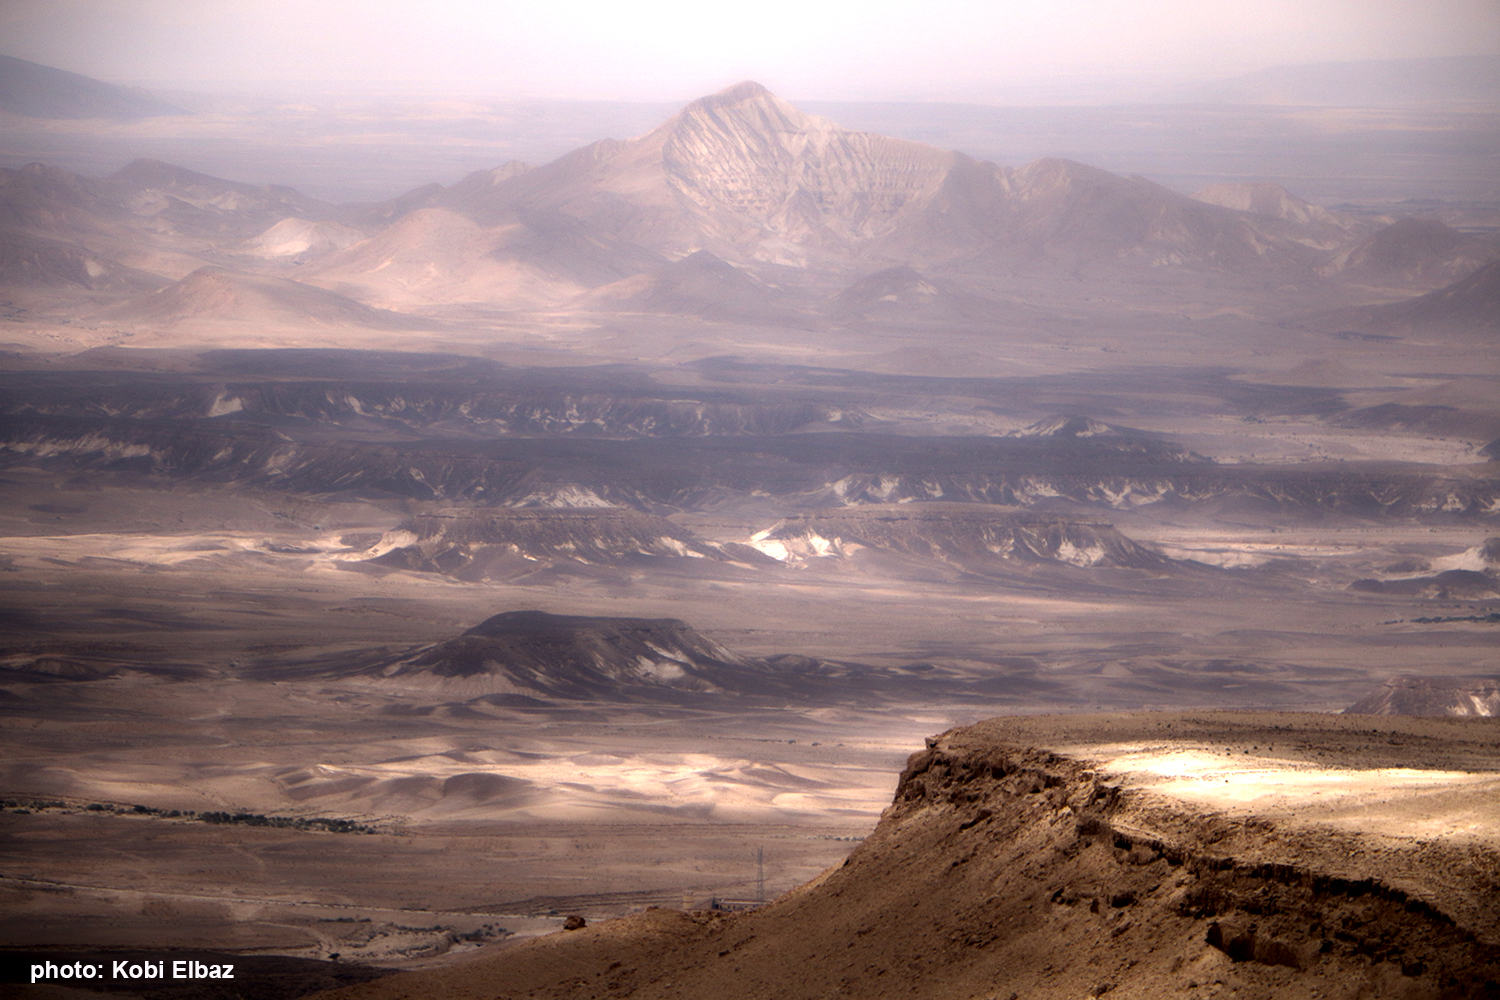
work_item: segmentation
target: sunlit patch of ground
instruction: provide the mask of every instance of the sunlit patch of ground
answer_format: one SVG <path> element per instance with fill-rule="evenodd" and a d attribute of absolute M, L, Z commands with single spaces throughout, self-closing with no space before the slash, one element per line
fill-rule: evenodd
<path fill-rule="evenodd" d="M 1411 431 L 1333 427 L 1320 421 L 1286 418 L 1247 423 L 1244 419 L 1230 416 L 1182 418 L 1156 417 L 1134 421 L 1136 426 L 1166 434 L 1191 450 L 1224 464 L 1277 464 L 1340 461 L 1390 461 L 1444 466 L 1474 464 L 1486 460 L 1479 452 L 1486 442 Z"/>
<path fill-rule="evenodd" d="M 180 534 L 98 533 L 0 539 L 0 549 L 27 567 L 37 560 L 76 562 L 92 559 L 108 559 L 157 567 L 163 567 L 218 560 L 239 554 L 297 558 L 324 563 L 356 560 L 369 557 L 371 552 L 341 544 L 338 532 L 307 535 L 302 533 L 275 536 L 264 533 L 225 532 L 192 532 Z"/>
<path fill-rule="evenodd" d="M 1500 840 L 1500 774 L 1451 770 L 1396 767 L 1367 768 L 1330 766 L 1237 750 L 1173 744 L 1151 746 L 1125 745 L 1073 748 L 1069 752 L 1101 761 L 1108 776 L 1121 778 L 1127 786 L 1232 813 L 1250 812 L 1300 823 L 1322 823 L 1367 833 L 1403 838 L 1464 836 L 1493 841 Z"/>
<path fill-rule="evenodd" d="M 1364 526 L 1313 529 L 1294 525 L 1276 528 L 1231 530 L 1162 524 L 1132 527 L 1134 537 L 1149 537 L 1162 552 L 1171 557 L 1229 569 L 1253 568 L 1273 563 L 1299 564 L 1309 572 L 1342 585 L 1360 576 L 1387 579 L 1428 575 L 1452 569 L 1483 571 L 1491 567 L 1482 554 L 1483 540 L 1490 529 L 1482 525 L 1456 527 L 1416 525 L 1389 529 Z"/>

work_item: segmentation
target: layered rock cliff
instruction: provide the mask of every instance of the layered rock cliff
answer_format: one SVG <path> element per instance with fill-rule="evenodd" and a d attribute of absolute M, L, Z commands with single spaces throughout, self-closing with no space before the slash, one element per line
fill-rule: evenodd
<path fill-rule="evenodd" d="M 344 997 L 938 997 L 1475 997 L 1493 996 L 1500 978 L 1500 884 L 1494 809 L 1471 809 L 1462 833 L 1446 823 L 1497 788 L 1496 723 L 1239 713 L 999 719 L 945 734 L 911 757 L 881 823 L 840 868 L 758 910 L 733 917 L 662 910 L 544 938 L 450 969 L 397 976 L 337 994 Z M 1412 838 L 1412 830 L 1450 830 Z"/>

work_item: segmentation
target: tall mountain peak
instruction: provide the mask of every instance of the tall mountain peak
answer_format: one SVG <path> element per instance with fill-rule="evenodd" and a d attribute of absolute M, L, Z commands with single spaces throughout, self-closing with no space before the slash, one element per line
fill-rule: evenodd
<path fill-rule="evenodd" d="M 755 132 L 763 134 L 821 132 L 843 132 L 835 123 L 805 113 L 779 98 L 763 86 L 752 81 L 747 81 L 689 103 L 680 113 L 662 127 L 675 136 L 700 130 L 733 133 Z"/>
<path fill-rule="evenodd" d="M 757 263 L 793 266 L 899 263 L 923 269 L 958 260 L 1036 269 L 1186 266 L 1220 271 L 1307 270 L 1350 234 L 1324 210 L 1267 186 L 1211 191 L 1196 200 L 1138 177 L 1125 178 L 1072 160 L 1048 158 L 1013 169 L 899 138 L 852 130 L 798 109 L 751 80 L 693 101 L 657 128 L 629 140 L 601 140 L 531 171 L 474 174 L 438 200 L 486 227 L 513 223 L 522 209 L 576 220 L 607 241 L 676 259 L 705 248 L 736 267 Z M 630 276 L 632 264 L 613 267 L 609 285 Z M 920 278 L 892 275 L 925 297 Z M 1326 266 L 1345 269 L 1358 262 L 1353 257 Z M 659 259 L 644 266 L 655 274 Z"/>
<path fill-rule="evenodd" d="M 734 105 L 759 98 L 768 98 L 778 100 L 768 89 L 758 82 L 746 80 L 716 93 L 694 101 L 689 107 L 696 105 L 708 108 Z"/>
<path fill-rule="evenodd" d="M 953 160 L 953 154 L 915 143 L 845 129 L 828 120 L 802 112 L 755 82 L 746 82 L 692 103 L 654 134 L 662 141 L 661 163 L 675 194 L 712 217 L 725 212 L 780 240 L 789 240 L 805 249 L 809 243 L 869 238 L 886 230 L 895 214 L 915 199 L 932 196 Z"/>

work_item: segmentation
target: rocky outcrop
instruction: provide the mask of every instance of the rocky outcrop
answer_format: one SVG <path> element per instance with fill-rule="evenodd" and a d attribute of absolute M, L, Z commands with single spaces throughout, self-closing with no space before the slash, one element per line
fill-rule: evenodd
<path fill-rule="evenodd" d="M 1369 578 L 1357 580 L 1350 584 L 1350 590 L 1368 593 L 1420 596 L 1441 599 L 1480 599 L 1500 596 L 1500 581 L 1493 573 L 1464 569 L 1450 569 L 1431 575 L 1406 577 L 1384 580 Z"/>
<path fill-rule="evenodd" d="M 765 665 L 735 654 L 676 619 L 646 619 L 558 615 L 537 611 L 514 611 L 493 616 L 454 639 L 369 666 L 367 673 L 385 678 L 408 679 L 417 676 L 470 679 L 482 676 L 501 678 L 524 691 L 558 698 L 624 700 L 669 692 L 754 692 Z"/>
<path fill-rule="evenodd" d="M 1342 236 L 1359 232 L 1365 228 L 1365 224 L 1356 219 L 1308 202 L 1275 183 L 1265 182 L 1236 182 L 1209 185 L 1193 194 L 1195 200 L 1253 214 L 1286 220 L 1313 227 L 1324 227 Z"/>
<path fill-rule="evenodd" d="M 109 202 L 124 209 L 126 217 L 143 230 L 163 234 L 171 233 L 219 242 L 227 237 L 250 238 L 287 217 L 321 221 L 337 214 L 336 207 L 280 185 L 253 185 L 212 176 L 154 159 L 142 158 L 131 162 L 104 180 L 102 186 Z"/>
<path fill-rule="evenodd" d="M 91 374 L 70 381 L 46 376 L 9 378 L 0 394 L 0 414 L 107 418 L 114 423 L 168 419 L 174 422 L 224 418 L 290 429 L 296 425 L 390 430 L 403 437 L 412 432 L 444 438 L 552 435 L 619 438 L 772 435 L 823 425 L 835 430 L 856 427 L 866 418 L 862 410 L 801 397 L 759 398 L 750 391 L 713 388 L 689 390 L 661 386 L 627 373 L 516 369 L 447 359 L 433 371 L 374 373 L 360 369 L 358 352 L 290 352 L 284 358 L 286 371 L 240 372 L 233 363 L 217 377 L 162 378 L 153 374 Z M 257 284 L 223 272 L 207 272 L 191 283 L 198 308 L 229 307 L 238 295 L 278 291 L 292 282 Z M 379 324 L 393 317 L 302 285 L 295 290 L 337 310 L 341 303 L 356 307 L 349 320 Z M 165 318 L 181 305 L 183 282 L 158 298 Z M 266 352 L 265 362 L 282 352 Z"/>
<path fill-rule="evenodd" d="M 750 544 L 773 558 L 798 565 L 822 558 L 849 559 L 867 548 L 949 564 L 980 575 L 1010 574 L 1029 566 L 1053 565 L 1080 568 L 1110 567 L 1163 572 L 1174 566 L 1172 560 L 1130 539 L 1110 525 L 1056 517 L 1039 517 L 1022 511 L 979 504 L 912 504 L 839 509 L 790 517 L 755 535 Z"/>
<path fill-rule="evenodd" d="M 843 129 L 826 120 L 802 113 L 755 83 L 747 82 L 694 102 L 645 140 L 661 142 L 661 160 L 667 184 L 683 200 L 716 221 L 728 215 L 773 237 L 798 245 L 866 240 L 887 233 L 904 208 L 931 197 L 941 184 L 956 155 L 912 142 Z"/>
<path fill-rule="evenodd" d="M 1426 677 L 1411 676 L 1393 678 L 1345 710 L 1347 715 L 1397 715 L 1463 717 L 1488 717 L 1500 715 L 1500 680 L 1492 678 Z"/>
<path fill-rule="evenodd" d="M 572 497 L 579 509 L 552 508 L 504 510 L 449 509 L 421 515 L 400 530 L 388 533 L 369 562 L 388 567 L 440 573 L 466 580 L 511 579 L 560 568 L 586 572 L 586 567 L 613 567 L 649 559 L 691 558 L 725 562 L 731 557 L 666 519 L 629 510 L 601 507 L 581 508 L 582 497 Z"/>
<path fill-rule="evenodd" d="M 590 437 L 584 412 L 556 414 L 564 434 L 468 439 L 442 436 L 371 443 L 352 435 L 333 441 L 309 428 L 238 421 L 242 396 L 202 396 L 199 405 L 220 407 L 212 418 L 120 420 L 106 414 L 55 416 L 22 412 L 0 417 L 0 462 L 40 462 L 98 472 L 269 488 L 315 495 L 351 494 L 499 505 L 579 505 L 568 497 L 662 514 L 709 507 L 733 497 L 770 496 L 799 509 L 937 501 L 1028 507 L 1068 502 L 1106 509 L 1168 503 L 1245 516 L 1493 518 L 1500 509 L 1500 481 L 1486 476 L 1355 465 L 1228 466 L 1163 459 L 1114 448 L 1109 439 L 907 437 L 871 434 L 746 434 L 601 440 Z M 732 408 L 725 418 L 808 423 L 818 412 L 798 404 L 757 410 Z M 713 411 L 653 404 L 617 411 L 650 427 L 664 410 L 700 427 Z M 847 414 L 824 411 L 828 424 Z"/>
<path fill-rule="evenodd" d="M 375 1000 L 400 996 L 659 997 L 1029 997 L 1234 995 L 1302 1000 L 1318 996 L 1484 997 L 1500 979 L 1495 843 L 1379 844 L 1362 834 L 1166 798 L 1113 775 L 1087 753 L 1062 749 L 1069 741 L 1182 749 L 1229 746 L 1232 756 L 1274 743 L 1325 763 L 1324 753 L 1371 768 L 1418 747 L 1450 749 L 1449 766 L 1493 766 L 1492 731 L 1422 730 L 1414 720 L 1361 721 L 1359 730 L 1333 716 L 1147 713 L 1135 716 L 999 719 L 943 734 L 910 758 L 880 824 L 839 867 L 762 908 L 734 916 L 657 910 L 518 945 L 502 954 L 441 970 L 409 973 L 340 995 Z"/>

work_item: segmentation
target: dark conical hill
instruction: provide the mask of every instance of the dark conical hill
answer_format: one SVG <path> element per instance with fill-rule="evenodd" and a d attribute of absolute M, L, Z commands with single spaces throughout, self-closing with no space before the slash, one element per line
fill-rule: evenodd
<path fill-rule="evenodd" d="M 624 700 L 682 692 L 753 691 L 761 663 L 739 656 L 704 636 L 681 620 L 558 615 L 539 611 L 511 611 L 493 616 L 454 639 L 439 643 L 380 667 L 379 674 L 395 678 L 426 674 L 439 678 L 499 677 L 522 689 L 558 698 Z"/>

